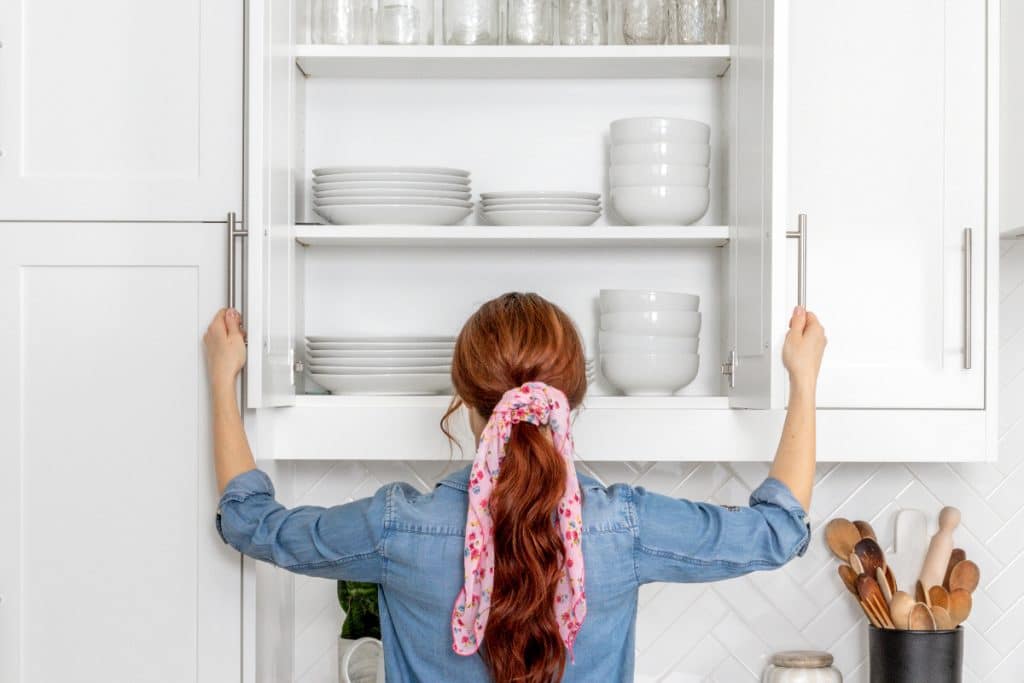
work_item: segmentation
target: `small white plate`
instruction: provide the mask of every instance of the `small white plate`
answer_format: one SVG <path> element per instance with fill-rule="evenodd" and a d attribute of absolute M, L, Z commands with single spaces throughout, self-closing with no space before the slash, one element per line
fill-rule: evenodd
<path fill-rule="evenodd" d="M 314 198 L 321 200 L 336 197 L 392 197 L 401 199 L 423 197 L 456 199 L 466 201 L 471 200 L 471 192 L 467 191 L 411 189 L 383 189 L 363 188 L 365 189 L 314 191 Z"/>
<path fill-rule="evenodd" d="M 597 212 L 561 211 L 493 211 L 484 213 L 484 217 L 492 224 L 506 226 L 584 226 L 593 224 L 601 214 Z"/>
<path fill-rule="evenodd" d="M 344 356 L 340 357 L 333 357 L 309 358 L 309 364 L 312 369 L 324 367 L 367 368 L 385 367 L 390 368 L 429 367 L 434 371 L 449 371 L 451 366 L 451 356 L 432 357 L 415 356 L 406 358 L 390 356 L 382 357 L 359 357 Z"/>
<path fill-rule="evenodd" d="M 311 374 L 332 375 L 345 375 L 354 376 L 388 374 L 434 374 L 439 373 L 450 374 L 451 366 L 391 366 L 387 365 L 373 366 L 331 366 L 317 365 L 310 368 Z"/>
<path fill-rule="evenodd" d="M 372 197 L 361 196 L 357 197 L 339 197 L 313 198 L 313 207 L 357 205 L 385 205 L 406 204 L 446 206 L 469 208 L 473 205 L 470 201 L 456 199 L 433 197 Z"/>
<path fill-rule="evenodd" d="M 329 375 L 311 374 L 312 379 L 332 393 L 343 394 L 407 395 L 430 395 L 451 392 L 451 379 L 449 373 L 424 373 L 418 374 L 337 375 Z"/>
<path fill-rule="evenodd" d="M 419 225 L 452 225 L 462 220 L 472 212 L 472 207 L 406 204 L 395 204 L 328 206 L 316 208 L 316 212 L 331 224 L 396 224 Z"/>
<path fill-rule="evenodd" d="M 588 212 L 598 214 L 602 213 L 600 206 L 590 207 L 561 205 L 557 204 L 539 203 L 535 204 L 508 205 L 496 206 L 483 206 L 483 213 L 500 212 L 529 211 L 547 211 L 570 212 Z"/>
<path fill-rule="evenodd" d="M 450 347 L 446 348 L 410 348 L 336 349 L 307 349 L 306 356 L 313 362 L 327 362 L 338 365 L 344 365 L 357 360 L 366 360 L 380 364 L 397 363 L 404 360 L 417 361 L 413 364 L 446 364 L 451 362 L 453 351 Z"/>
<path fill-rule="evenodd" d="M 416 343 L 421 342 L 454 344 L 458 337 L 450 335 L 426 335 L 376 336 L 349 336 L 327 335 L 306 335 L 305 340 L 312 343 L 325 342 L 370 344 L 383 343 Z"/>
<path fill-rule="evenodd" d="M 447 174 L 421 173 L 379 172 L 369 172 L 365 173 L 351 173 L 322 175 L 314 178 L 314 186 L 328 183 L 350 181 L 395 181 L 418 182 L 438 182 L 456 184 L 468 187 L 470 183 L 468 179 L 458 175 Z"/>
<path fill-rule="evenodd" d="M 467 177 L 471 173 L 467 170 L 454 168 L 422 166 L 331 166 L 312 169 L 314 176 L 318 176 L 340 174 L 390 172 L 403 173 L 422 173 L 452 175 Z"/>
<path fill-rule="evenodd" d="M 553 198 L 567 198 L 596 200 L 600 199 L 600 193 L 578 192 L 550 191 L 509 191 L 505 192 L 492 192 L 480 193 L 481 198 L 485 200 L 502 198 L 509 199 L 532 199 L 540 197 Z"/>
<path fill-rule="evenodd" d="M 348 342 L 308 342 L 306 346 L 311 351 L 370 351 L 409 350 L 430 351 L 430 355 L 442 352 L 451 353 L 454 347 L 452 343 L 438 342 L 397 342 L 376 342 L 370 343 Z"/>
<path fill-rule="evenodd" d="M 395 190 L 399 191 L 412 190 L 447 191 L 453 191 L 464 193 L 469 192 L 469 187 L 463 183 L 392 181 L 353 181 L 325 182 L 319 183 L 314 181 L 313 186 L 314 194 L 321 194 L 325 192 L 348 190 Z"/>
<path fill-rule="evenodd" d="M 485 206 L 510 206 L 526 204 L 545 203 L 553 203 L 561 205 L 576 207 L 595 207 L 600 205 L 600 200 L 578 199 L 540 196 L 536 197 L 509 199 L 482 199 L 481 204 Z"/>

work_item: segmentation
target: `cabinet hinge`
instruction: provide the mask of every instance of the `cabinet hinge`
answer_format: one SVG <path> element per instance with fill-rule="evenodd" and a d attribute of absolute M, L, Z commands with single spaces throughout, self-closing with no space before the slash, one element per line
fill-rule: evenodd
<path fill-rule="evenodd" d="M 303 372 L 305 368 L 303 360 L 296 360 L 293 365 L 294 371 L 299 373 Z"/>
<path fill-rule="evenodd" d="M 737 357 L 735 349 L 731 349 L 727 361 L 721 364 L 721 373 L 729 378 L 729 387 L 730 389 L 735 387 L 735 379 L 737 364 Z"/>

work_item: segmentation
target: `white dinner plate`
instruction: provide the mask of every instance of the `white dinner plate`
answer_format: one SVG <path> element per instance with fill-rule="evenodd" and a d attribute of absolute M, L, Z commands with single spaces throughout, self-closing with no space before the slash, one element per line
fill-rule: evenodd
<path fill-rule="evenodd" d="M 526 204 L 545 203 L 555 203 L 561 205 L 576 207 L 595 207 L 600 205 L 600 200 L 579 199 L 540 196 L 536 197 L 509 199 L 482 199 L 481 204 L 485 206 L 510 206 Z"/>
<path fill-rule="evenodd" d="M 306 347 L 312 351 L 324 351 L 328 350 L 345 351 L 374 351 L 397 350 L 428 350 L 432 352 L 452 352 L 455 344 L 444 342 L 406 342 L 397 341 L 393 342 L 375 342 L 371 343 L 349 342 L 307 342 Z"/>
<path fill-rule="evenodd" d="M 370 344 L 385 343 L 416 343 L 421 342 L 454 344 L 458 337 L 450 335 L 425 335 L 377 336 L 359 336 L 319 335 L 306 335 L 305 340 L 312 343 L 326 342 Z"/>
<path fill-rule="evenodd" d="M 472 207 L 462 207 L 431 205 L 406 204 L 370 204 L 319 207 L 314 210 L 331 224 L 395 224 L 418 225 L 452 225 L 462 220 L 472 212 Z"/>
<path fill-rule="evenodd" d="M 343 356 L 312 358 L 308 359 L 311 368 L 330 367 L 348 367 L 357 368 L 368 367 L 373 368 L 377 367 L 394 368 L 425 367 L 434 368 L 430 371 L 449 371 L 451 364 L 451 355 L 435 357 L 412 356 L 407 358 L 389 356 L 379 357 L 359 357 Z"/>
<path fill-rule="evenodd" d="M 575 206 L 569 206 L 557 204 L 541 203 L 535 204 L 525 204 L 494 206 L 484 206 L 482 210 L 485 214 L 493 212 L 532 211 L 585 212 L 600 214 L 601 210 L 600 206 L 591 207 Z"/>
<path fill-rule="evenodd" d="M 397 190 L 401 191 L 410 190 L 453 191 L 464 193 L 469 192 L 469 187 L 462 183 L 391 181 L 338 181 L 340 182 L 313 183 L 314 195 L 334 191 L 363 190 L 367 189 L 380 190 Z"/>
<path fill-rule="evenodd" d="M 596 221 L 600 214 L 599 212 L 564 211 L 493 211 L 482 214 L 493 225 L 512 226 L 583 226 L 590 225 Z"/>
<path fill-rule="evenodd" d="M 344 394 L 405 395 L 425 395 L 451 392 L 451 381 L 449 373 L 395 374 L 361 375 L 329 375 L 311 374 L 312 379 L 332 393 Z"/>
<path fill-rule="evenodd" d="M 421 205 L 449 206 L 467 208 L 472 207 L 473 203 L 467 200 L 433 197 L 405 197 L 401 198 L 391 197 L 374 197 L 360 196 L 358 197 L 336 197 L 314 198 L 312 203 L 314 207 L 357 205 L 390 205 L 407 203 Z"/>
<path fill-rule="evenodd" d="M 386 189 L 365 188 L 359 189 L 314 191 L 315 199 L 325 199 L 335 197 L 356 197 L 360 196 L 371 197 L 417 198 L 421 197 L 444 198 L 464 200 L 471 200 L 471 191 L 409 189 Z"/>
<path fill-rule="evenodd" d="M 480 193 L 481 198 L 485 200 L 502 198 L 509 199 L 518 199 L 525 198 L 529 199 L 541 197 L 558 198 L 569 198 L 595 200 L 600 199 L 600 193 L 578 192 L 548 191 L 510 191 L 506 192 L 492 192 Z"/>
<path fill-rule="evenodd" d="M 305 355 L 313 362 L 330 362 L 331 364 L 342 365 L 358 360 L 366 360 L 381 364 L 396 363 L 407 359 L 423 365 L 449 363 L 453 355 L 453 350 L 449 348 L 434 349 L 426 348 L 401 348 L 397 349 L 308 349 Z"/>
<path fill-rule="evenodd" d="M 470 173 L 468 170 L 454 168 L 422 166 L 331 166 L 312 169 L 314 176 L 319 176 L 339 174 L 388 172 L 403 173 L 422 173 L 452 175 L 464 177 L 468 177 Z"/>
<path fill-rule="evenodd" d="M 391 366 L 387 365 L 371 366 L 328 366 L 318 365 L 310 368 L 311 374 L 334 375 L 348 375 L 355 376 L 389 374 L 434 374 L 439 373 L 450 374 L 451 366 Z"/>
<path fill-rule="evenodd" d="M 394 181 L 417 182 L 436 182 L 457 184 L 468 188 L 470 182 L 467 178 L 457 175 L 436 173 L 367 172 L 369 173 L 352 173 L 323 175 L 314 178 L 314 186 L 321 185 L 327 183 L 351 181 Z"/>

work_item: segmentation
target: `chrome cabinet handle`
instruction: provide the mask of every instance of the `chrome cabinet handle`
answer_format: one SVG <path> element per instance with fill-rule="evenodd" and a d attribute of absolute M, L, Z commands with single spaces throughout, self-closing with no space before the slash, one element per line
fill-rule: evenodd
<path fill-rule="evenodd" d="M 973 233 L 972 228 L 963 228 L 963 240 L 964 244 L 963 253 L 964 262 L 963 267 L 963 327 L 964 331 L 963 364 L 963 369 L 968 370 L 972 369 L 972 271 L 973 265 L 972 261 Z"/>
<path fill-rule="evenodd" d="M 228 275 L 227 306 L 241 311 L 243 315 L 243 326 L 246 322 L 247 304 L 247 290 L 244 269 L 243 271 L 241 303 L 239 304 L 236 294 L 236 276 L 237 272 L 236 253 L 236 244 L 238 240 L 242 240 L 242 254 L 243 264 L 247 259 L 247 244 L 248 230 L 239 227 L 239 223 L 235 212 L 227 212 L 227 245 Z M 240 374 L 239 398 L 238 396 L 240 409 L 244 415 L 246 407 L 247 387 L 247 369 L 243 368 Z"/>
<path fill-rule="evenodd" d="M 806 306 L 807 264 L 807 215 L 802 213 L 798 215 L 798 231 L 786 231 L 786 238 L 799 239 L 798 264 L 798 305 Z"/>

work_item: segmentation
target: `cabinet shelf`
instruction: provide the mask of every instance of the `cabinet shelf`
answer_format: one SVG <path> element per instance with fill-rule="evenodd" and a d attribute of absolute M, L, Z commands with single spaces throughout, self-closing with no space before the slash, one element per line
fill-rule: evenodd
<path fill-rule="evenodd" d="M 295 226 L 295 240 L 305 246 L 526 246 L 534 244 L 549 246 L 616 246 L 721 247 L 728 243 L 729 231 L 728 226 L 516 226 L 440 226 L 418 225 L 304 225 Z"/>
<path fill-rule="evenodd" d="M 626 45 L 586 46 L 389 46 L 385 45 L 363 46 L 301 45 L 296 48 L 296 64 L 307 77 L 359 78 L 701 78 L 719 77 L 727 71 L 730 63 L 730 45 L 671 45 L 649 46 Z"/>

